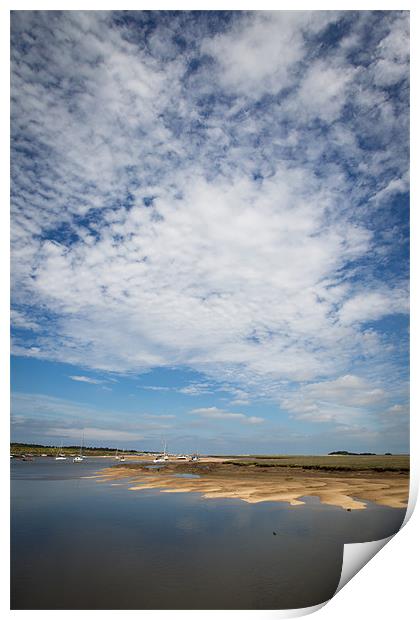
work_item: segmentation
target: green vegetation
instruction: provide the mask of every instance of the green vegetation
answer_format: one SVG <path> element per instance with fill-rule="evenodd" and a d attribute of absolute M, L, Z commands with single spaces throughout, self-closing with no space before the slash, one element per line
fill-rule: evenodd
<path fill-rule="evenodd" d="M 343 450 L 341 451 L 334 451 L 327 454 L 332 455 L 349 455 L 368 456 L 376 456 L 376 453 L 366 452 L 363 453 L 351 452 Z M 385 453 L 389 455 L 391 454 L 389 453 Z"/>
<path fill-rule="evenodd" d="M 70 456 L 78 454 L 80 450 L 80 445 L 70 445 L 61 447 L 37 444 L 15 443 L 10 443 L 10 453 L 14 456 L 20 456 L 24 455 L 29 456 L 40 456 L 45 453 L 48 456 L 55 456 L 58 451 L 66 456 Z M 87 446 L 83 448 L 83 454 L 87 456 L 107 456 L 114 455 L 117 449 L 118 448 L 100 447 L 91 447 Z M 129 454 L 137 454 L 137 450 L 124 450 L 124 453 Z"/>
<path fill-rule="evenodd" d="M 257 467 L 262 468 L 277 467 L 298 468 L 306 470 L 345 471 L 404 472 L 409 472 L 410 466 L 408 455 L 361 455 L 350 454 L 346 455 L 324 456 L 253 456 L 249 459 L 240 458 L 225 461 L 222 463 L 233 465 L 240 467 Z"/>

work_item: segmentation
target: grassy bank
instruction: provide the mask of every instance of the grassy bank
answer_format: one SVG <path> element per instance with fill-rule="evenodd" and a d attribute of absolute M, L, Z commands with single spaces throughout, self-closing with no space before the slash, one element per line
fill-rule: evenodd
<path fill-rule="evenodd" d="M 409 455 L 366 455 L 296 456 L 255 456 L 248 458 L 236 458 L 224 461 L 224 463 L 240 467 L 261 468 L 275 467 L 276 468 L 298 468 L 308 470 L 343 471 L 371 471 L 384 472 L 388 471 L 401 472 L 408 472 L 410 468 Z"/>

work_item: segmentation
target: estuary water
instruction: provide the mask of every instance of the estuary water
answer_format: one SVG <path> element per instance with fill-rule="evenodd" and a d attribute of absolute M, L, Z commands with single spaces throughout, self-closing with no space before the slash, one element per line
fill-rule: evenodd
<path fill-rule="evenodd" d="M 348 512 L 340 508 L 322 505 L 315 497 L 308 498 L 305 506 L 292 507 L 285 503 L 269 502 L 254 505 L 233 499 L 205 499 L 194 493 L 163 493 L 156 490 L 128 491 L 128 483 L 99 482 L 90 476 L 114 463 L 111 459 L 88 458 L 82 464 L 42 457 L 29 462 L 13 460 L 11 464 L 11 609 L 282 609 L 312 606 L 325 601 L 333 595 L 340 579 L 344 543 L 376 540 L 394 534 L 403 522 L 405 511 L 369 504 L 366 510 Z"/>

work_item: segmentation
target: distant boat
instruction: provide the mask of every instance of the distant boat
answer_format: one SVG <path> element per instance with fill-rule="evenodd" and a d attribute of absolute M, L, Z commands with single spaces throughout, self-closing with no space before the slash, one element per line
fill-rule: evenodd
<path fill-rule="evenodd" d="M 61 441 L 61 446 L 59 451 L 57 448 L 57 453 L 55 457 L 55 460 L 67 460 L 67 457 L 63 454 L 61 453 L 63 446 Z"/>
<path fill-rule="evenodd" d="M 84 459 L 82 452 L 83 450 L 84 437 L 82 432 L 81 444 L 80 447 L 80 451 L 79 455 L 74 457 L 73 460 L 73 462 L 82 462 Z"/>
<path fill-rule="evenodd" d="M 120 462 L 124 462 L 125 460 L 124 454 L 124 450 L 123 450 L 121 455 L 119 455 L 119 452 L 117 448 L 115 455 L 115 460 L 119 460 Z"/>
<path fill-rule="evenodd" d="M 165 441 L 164 445 L 164 449 L 163 453 L 157 456 L 153 461 L 155 463 L 163 463 L 169 460 L 169 456 L 167 453 L 167 445 Z"/>

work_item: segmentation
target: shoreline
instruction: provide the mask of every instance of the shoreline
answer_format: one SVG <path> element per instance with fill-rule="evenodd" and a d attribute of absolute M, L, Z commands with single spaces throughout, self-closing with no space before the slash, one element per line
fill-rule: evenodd
<path fill-rule="evenodd" d="M 171 461 L 160 469 L 149 469 L 150 465 L 143 463 L 127 463 L 104 469 L 97 473 L 98 482 L 127 481 L 130 485 L 127 490 L 134 491 L 154 489 L 167 493 L 192 492 L 200 493 L 204 499 L 232 498 L 239 499 L 248 503 L 258 503 L 266 501 L 277 501 L 286 502 L 293 506 L 305 505 L 301 497 L 312 496 L 318 497 L 321 503 L 342 508 L 346 510 L 361 510 L 366 508 L 366 501 L 389 507 L 403 509 L 407 507 L 408 497 L 409 477 L 406 473 L 355 471 L 350 472 L 310 471 L 293 467 L 264 468 L 237 467 L 220 459 L 203 460 L 197 463 L 180 463 Z"/>

